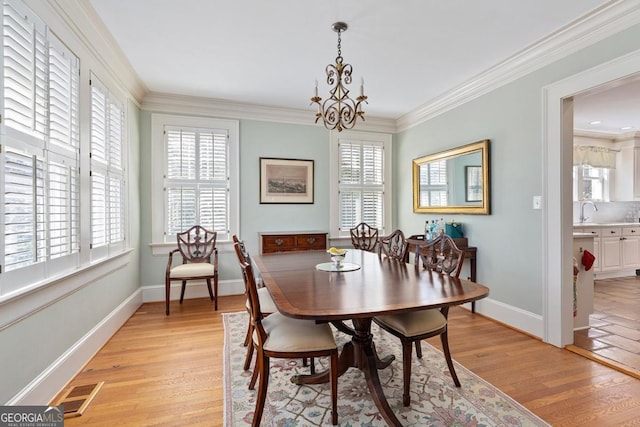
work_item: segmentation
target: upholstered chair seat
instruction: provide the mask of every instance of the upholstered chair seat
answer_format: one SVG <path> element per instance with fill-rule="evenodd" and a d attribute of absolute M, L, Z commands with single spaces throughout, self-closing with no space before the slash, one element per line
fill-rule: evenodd
<path fill-rule="evenodd" d="M 264 319 L 262 324 L 267 334 L 267 338 L 264 344 L 264 350 L 283 353 L 292 352 L 298 352 L 321 351 L 335 349 L 336 345 L 332 330 L 328 323 L 322 324 L 318 324 L 312 320 L 305 320 L 289 318 L 276 311 Z M 254 331 L 254 345 L 258 345 L 257 331 Z"/>
<path fill-rule="evenodd" d="M 382 315 L 376 317 L 377 323 L 382 324 L 399 332 L 403 335 L 409 337 L 417 336 L 440 330 L 447 325 L 447 318 L 438 310 L 423 310 L 391 315 Z"/>
<path fill-rule="evenodd" d="M 206 263 L 193 263 L 189 264 L 184 264 L 178 265 L 172 268 L 170 272 L 170 279 L 178 279 L 191 277 L 198 276 L 204 276 L 209 275 L 213 276 L 215 272 L 215 268 L 213 265 Z"/>

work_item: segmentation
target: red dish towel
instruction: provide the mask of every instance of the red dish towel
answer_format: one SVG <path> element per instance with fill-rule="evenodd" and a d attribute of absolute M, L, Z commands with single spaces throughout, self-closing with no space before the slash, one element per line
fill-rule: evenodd
<path fill-rule="evenodd" d="M 592 267 L 594 263 L 596 258 L 595 257 L 592 253 L 587 250 L 584 250 L 583 253 L 581 262 L 585 268 L 585 271 L 589 271 Z"/>

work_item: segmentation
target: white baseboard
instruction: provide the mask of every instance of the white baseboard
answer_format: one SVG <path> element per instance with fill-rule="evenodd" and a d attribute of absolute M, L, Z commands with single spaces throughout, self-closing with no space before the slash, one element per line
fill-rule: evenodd
<path fill-rule="evenodd" d="M 244 284 L 242 280 L 239 279 L 235 280 L 219 280 L 218 291 L 219 296 L 234 295 L 240 295 L 244 293 Z M 165 301 L 165 284 L 142 287 L 142 301 L 145 302 Z M 205 281 L 197 281 L 188 281 L 185 292 L 185 299 L 209 297 L 207 286 Z M 180 296 L 181 285 L 178 281 L 171 284 L 171 300 L 178 300 Z"/>
<path fill-rule="evenodd" d="M 128 319 L 132 316 L 142 303 L 142 291 L 138 289 L 64 353 L 52 364 L 5 404 L 13 406 L 18 405 L 40 405 L 52 403 L 51 401 L 103 346 Z"/>
<path fill-rule="evenodd" d="M 489 298 L 485 298 L 476 302 L 476 312 L 524 332 L 539 338 L 543 337 L 543 320 L 542 316 L 518 308 Z M 471 304 L 464 304 L 470 309 Z"/>

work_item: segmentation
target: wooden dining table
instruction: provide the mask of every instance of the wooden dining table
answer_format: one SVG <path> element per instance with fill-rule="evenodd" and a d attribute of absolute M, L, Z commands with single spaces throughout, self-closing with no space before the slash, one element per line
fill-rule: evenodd
<path fill-rule="evenodd" d="M 379 315 L 459 305 L 486 297 L 490 291 L 487 287 L 470 281 L 451 277 L 419 268 L 404 262 L 381 259 L 376 254 L 359 250 L 348 250 L 343 264 L 356 269 L 349 271 L 321 271 L 315 266 L 331 262 L 330 255 L 325 251 L 308 251 L 254 255 L 252 258 L 279 311 L 284 315 L 300 319 L 310 319 L 320 322 L 330 322 L 340 330 L 352 336 L 351 341 L 344 345 L 339 355 L 339 376 L 350 367 L 356 367 L 363 371 L 372 397 L 380 412 L 389 425 L 400 426 L 400 422 L 392 410 L 383 391 L 377 370 L 386 368 L 394 359 L 393 354 L 382 358 L 376 353 L 375 338 L 371 332 L 372 319 Z M 321 372 L 313 375 L 298 375 L 292 380 L 300 384 L 312 384 L 328 382 L 328 372 Z M 349 319 L 354 327 L 344 324 Z"/>

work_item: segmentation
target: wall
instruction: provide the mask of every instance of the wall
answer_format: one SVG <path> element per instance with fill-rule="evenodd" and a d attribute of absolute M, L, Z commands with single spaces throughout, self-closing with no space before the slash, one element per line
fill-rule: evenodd
<path fill-rule="evenodd" d="M 445 215 L 445 220 L 455 219 L 464 224 L 469 243 L 478 247 L 478 280 L 491 288 L 490 300 L 530 314 L 535 318 L 542 315 L 543 310 L 542 211 L 532 209 L 532 196 L 542 194 L 543 170 L 542 158 L 543 110 L 542 90 L 545 86 L 640 48 L 640 26 L 637 25 L 579 51 L 451 110 L 400 133 L 397 139 L 395 177 L 398 226 L 404 230 L 419 232 L 425 220 L 433 217 L 412 213 L 411 175 L 408 166 L 413 158 L 483 139 L 491 139 L 492 214 L 488 216 Z M 567 194 L 563 209 L 571 210 L 571 195 Z M 560 221 L 560 212 L 551 212 L 552 221 Z"/>
<path fill-rule="evenodd" d="M 240 224 L 239 237 L 244 240 L 250 253 L 259 253 L 258 232 L 263 231 L 313 230 L 329 231 L 329 134 L 327 130 L 318 126 L 288 124 L 248 120 L 240 120 Z M 259 157 L 269 157 L 314 160 L 314 204 L 259 204 Z M 145 300 L 164 299 L 164 277 L 168 257 L 163 254 L 154 256 L 150 247 L 151 239 L 151 221 L 144 221 L 140 230 L 141 246 L 142 285 L 145 290 Z M 143 218 L 151 218 L 151 195 L 147 190 L 151 185 L 151 144 L 162 144 L 162 141 L 151 141 L 151 111 L 141 111 L 141 214 Z M 219 255 L 220 295 L 242 292 L 239 269 L 232 245 L 221 243 Z M 162 112 L 170 114 L 183 114 L 171 110 L 171 105 L 166 105 Z"/>

